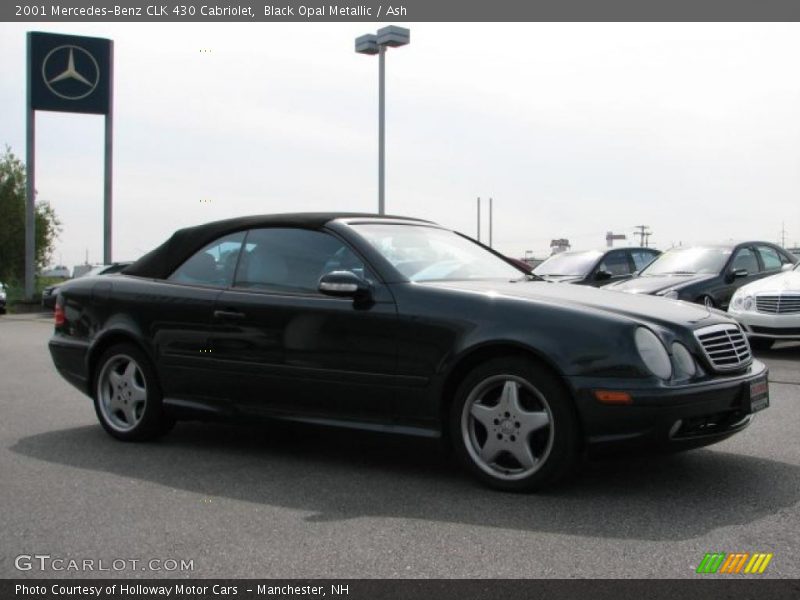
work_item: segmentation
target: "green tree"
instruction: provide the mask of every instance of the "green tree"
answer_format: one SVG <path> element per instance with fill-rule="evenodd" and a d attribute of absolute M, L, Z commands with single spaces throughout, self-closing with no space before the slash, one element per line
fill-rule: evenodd
<path fill-rule="evenodd" d="M 26 194 L 26 169 L 22 162 L 12 153 L 8 145 L 0 158 L 0 282 L 17 283 L 24 281 L 25 265 L 25 216 Z M 61 224 L 52 207 L 46 202 L 37 202 L 35 211 L 36 245 L 35 264 L 37 272 L 50 262 L 56 240 L 61 231 Z"/>

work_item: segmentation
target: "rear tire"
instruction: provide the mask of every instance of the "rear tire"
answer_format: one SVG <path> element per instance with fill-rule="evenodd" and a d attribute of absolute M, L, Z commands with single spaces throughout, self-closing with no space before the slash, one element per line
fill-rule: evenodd
<path fill-rule="evenodd" d="M 530 491 L 543 488 L 571 472 L 577 461 L 579 441 L 579 423 L 571 398 L 559 380 L 544 367 L 522 357 L 506 357 L 490 360 L 473 370 L 458 387 L 449 417 L 450 436 L 456 453 L 467 469 L 477 478 L 488 486 L 505 491 Z"/>
<path fill-rule="evenodd" d="M 102 426 L 111 436 L 123 441 L 143 441 L 155 438 L 168 432 L 175 425 L 175 419 L 164 412 L 161 392 L 155 371 L 146 355 L 137 347 L 132 344 L 123 343 L 111 347 L 104 352 L 97 363 L 96 376 L 93 385 L 95 411 Z"/>

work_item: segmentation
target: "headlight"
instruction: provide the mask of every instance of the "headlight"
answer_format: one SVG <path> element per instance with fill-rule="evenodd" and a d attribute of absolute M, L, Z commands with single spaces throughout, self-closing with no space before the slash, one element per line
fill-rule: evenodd
<path fill-rule="evenodd" d="M 668 352 L 658 337 L 650 330 L 640 326 L 636 331 L 635 336 L 635 341 L 637 349 L 642 360 L 646 366 L 653 374 L 662 379 L 667 380 L 672 376 L 672 366 Z"/>
<path fill-rule="evenodd" d="M 662 293 L 656 294 L 658 295 L 665 298 L 672 299 L 678 299 L 678 292 L 675 290 L 669 290 L 667 291 Z"/>
<path fill-rule="evenodd" d="M 688 378 L 693 376 L 696 371 L 696 367 L 694 359 L 688 349 L 682 344 L 678 342 L 674 342 L 672 345 L 672 353 L 678 375 L 683 378 Z"/>
<path fill-rule="evenodd" d="M 753 295 L 740 290 L 735 293 L 731 301 L 731 305 L 734 310 L 741 311 L 753 311 L 755 304 Z"/>

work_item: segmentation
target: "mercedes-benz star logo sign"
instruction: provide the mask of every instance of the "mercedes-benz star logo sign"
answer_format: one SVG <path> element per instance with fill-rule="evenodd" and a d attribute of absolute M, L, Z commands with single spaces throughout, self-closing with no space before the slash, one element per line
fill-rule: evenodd
<path fill-rule="evenodd" d="M 72 45 L 61 45 L 49 51 L 42 62 L 42 76 L 47 87 L 52 93 L 60 98 L 68 100 L 79 100 L 86 97 L 94 91 L 99 81 L 100 71 L 97 61 L 89 52 L 80 46 Z"/>

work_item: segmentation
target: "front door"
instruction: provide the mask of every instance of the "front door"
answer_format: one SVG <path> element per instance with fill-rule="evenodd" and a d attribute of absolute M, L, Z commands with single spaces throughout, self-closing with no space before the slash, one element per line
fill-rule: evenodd
<path fill-rule="evenodd" d="M 342 240 L 325 231 L 285 228 L 263 228 L 248 232 L 232 288 L 223 292 L 217 300 L 214 311 L 215 321 L 210 345 L 217 367 L 222 369 L 222 383 L 242 412 L 265 415 L 300 414 L 312 417 L 386 421 L 393 413 L 396 343 L 393 335 L 397 320 L 395 304 L 389 291 Z M 372 283 L 372 299 L 368 302 L 325 296 L 318 291 L 318 282 L 322 274 L 337 270 L 350 270 Z"/>

